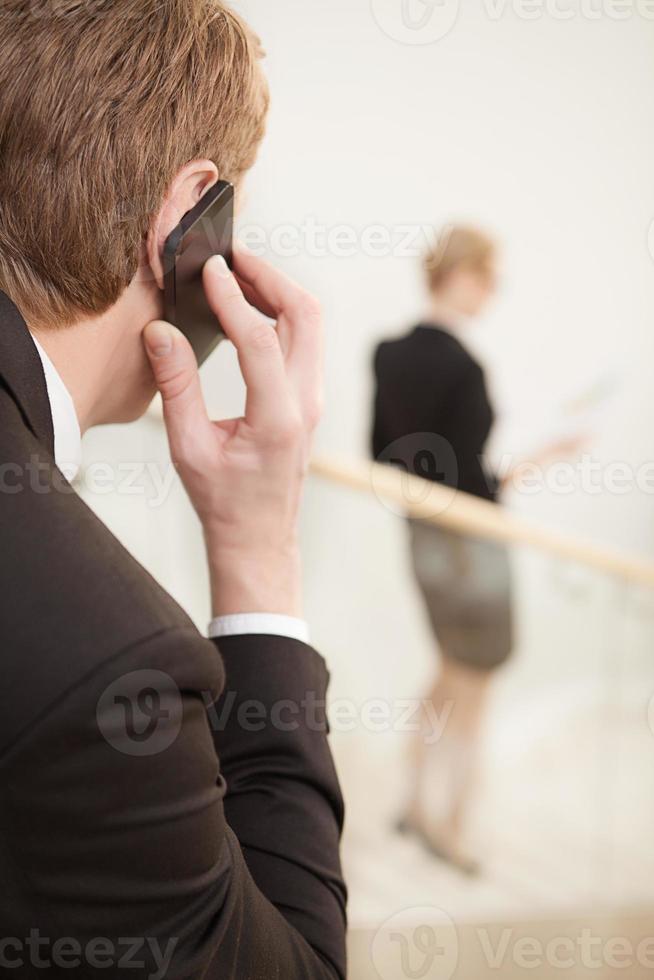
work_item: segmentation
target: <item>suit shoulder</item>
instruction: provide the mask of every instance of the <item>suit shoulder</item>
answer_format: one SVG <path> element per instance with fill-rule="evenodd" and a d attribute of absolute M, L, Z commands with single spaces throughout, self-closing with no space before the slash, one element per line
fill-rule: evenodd
<path fill-rule="evenodd" d="M 3 686 L 2 709 L 4 734 L 21 724 L 94 669 L 151 636 L 182 629 L 199 635 L 185 613 L 118 541 L 59 472 L 49 454 L 24 425 L 13 422 L 0 433 L 0 450 L 4 464 L 0 469 L 0 578 L 4 584 L 0 596 L 0 638 L 6 682 Z"/>
<path fill-rule="evenodd" d="M 461 341 L 458 337 L 448 331 L 436 330 L 430 340 L 430 346 L 433 356 L 437 357 L 444 368 L 454 377 L 458 380 L 475 377 L 483 373 L 481 366 L 470 351 Z"/>
<path fill-rule="evenodd" d="M 3 705 L 3 715 L 0 721 L 0 757 L 4 763 L 34 737 L 42 737 L 43 730 L 50 730 L 49 745 L 58 739 L 63 750 L 71 751 L 71 740 L 86 738 L 95 726 L 99 725 L 100 733 L 110 740 L 115 728 L 116 706 L 128 700 L 144 713 L 166 705 L 178 713 L 182 708 L 182 697 L 196 695 L 200 712 L 206 711 L 206 699 L 217 700 L 224 686 L 225 676 L 223 663 L 215 645 L 189 626 L 165 629 L 139 640 L 105 659 L 90 658 L 85 670 L 74 676 L 63 670 L 61 681 L 44 687 L 38 674 L 30 680 L 29 701 L 23 704 L 19 693 L 20 710 Z"/>
<path fill-rule="evenodd" d="M 410 353 L 411 347 L 411 334 L 388 338 L 379 342 L 374 351 L 373 360 L 374 365 L 377 370 L 393 364 L 400 360 L 405 360 Z"/>

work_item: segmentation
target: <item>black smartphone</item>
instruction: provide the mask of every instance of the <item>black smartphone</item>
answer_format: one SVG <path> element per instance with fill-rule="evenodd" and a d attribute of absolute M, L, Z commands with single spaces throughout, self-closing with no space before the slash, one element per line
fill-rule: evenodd
<path fill-rule="evenodd" d="M 164 246 L 164 285 L 165 319 L 180 329 L 191 343 L 199 364 L 203 362 L 225 336 L 215 315 L 209 307 L 203 287 L 202 272 L 205 263 L 212 255 L 221 254 L 231 269 L 233 256 L 234 202 L 234 188 L 229 182 L 221 181 L 208 190 L 194 208 L 186 214 L 167 239 Z"/>

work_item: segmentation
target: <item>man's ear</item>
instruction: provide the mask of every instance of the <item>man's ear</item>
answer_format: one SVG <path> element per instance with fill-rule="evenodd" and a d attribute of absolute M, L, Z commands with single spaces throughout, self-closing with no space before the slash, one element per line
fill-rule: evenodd
<path fill-rule="evenodd" d="M 171 183 L 159 212 L 153 217 L 147 238 L 147 259 L 151 275 L 162 291 L 164 286 L 163 253 L 164 245 L 171 232 L 179 223 L 185 214 L 193 208 L 208 189 L 218 181 L 218 171 L 214 163 L 208 160 L 197 160 L 189 163 L 182 168 Z"/>

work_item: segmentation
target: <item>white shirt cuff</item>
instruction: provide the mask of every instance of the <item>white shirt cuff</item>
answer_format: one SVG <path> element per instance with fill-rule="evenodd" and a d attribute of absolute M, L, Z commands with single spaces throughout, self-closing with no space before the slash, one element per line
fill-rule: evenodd
<path fill-rule="evenodd" d="M 213 619 L 209 626 L 208 636 L 213 639 L 224 637 L 240 635 L 273 635 L 285 637 L 297 640 L 307 644 L 310 642 L 308 624 L 303 620 L 289 616 L 277 614 L 252 613 L 221 616 Z"/>

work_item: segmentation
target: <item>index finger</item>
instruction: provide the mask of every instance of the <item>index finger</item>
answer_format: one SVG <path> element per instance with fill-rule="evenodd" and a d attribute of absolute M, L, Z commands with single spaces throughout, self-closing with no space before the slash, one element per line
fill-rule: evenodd
<path fill-rule="evenodd" d="M 287 358 L 289 374 L 302 393 L 315 386 L 321 369 L 322 349 L 322 320 L 320 306 L 316 299 L 285 275 L 241 246 L 236 246 L 234 250 L 234 267 L 238 276 L 254 294 L 258 306 L 273 311 L 288 338 L 289 353 Z"/>
<path fill-rule="evenodd" d="M 268 308 L 277 316 L 284 314 L 291 319 L 305 314 L 307 305 L 312 301 L 310 295 L 289 277 L 242 246 L 237 244 L 233 251 L 234 269 L 238 277 L 250 286 Z"/>
<path fill-rule="evenodd" d="M 283 356 L 276 332 L 264 316 L 248 303 L 236 279 L 220 256 L 213 256 L 205 265 L 203 271 L 203 283 L 209 305 L 216 315 L 228 338 L 234 343 L 247 389 L 246 418 L 257 428 L 274 427 L 284 422 L 289 401 L 288 386 Z"/>

